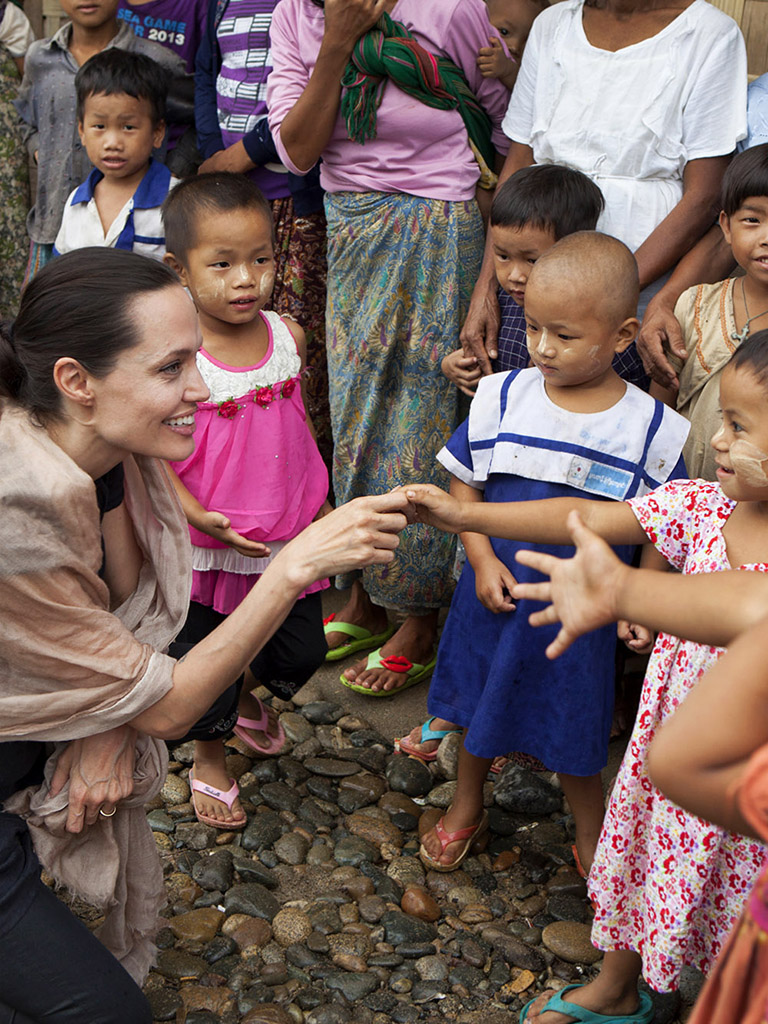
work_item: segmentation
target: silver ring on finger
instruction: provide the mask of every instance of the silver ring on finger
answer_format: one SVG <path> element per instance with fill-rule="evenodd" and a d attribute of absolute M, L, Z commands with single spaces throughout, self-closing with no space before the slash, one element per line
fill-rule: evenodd
<path fill-rule="evenodd" d="M 116 807 L 112 807 L 114 808 L 109 812 L 104 811 L 102 807 L 99 810 L 99 815 L 106 818 L 110 818 L 115 815 L 116 811 Z"/>

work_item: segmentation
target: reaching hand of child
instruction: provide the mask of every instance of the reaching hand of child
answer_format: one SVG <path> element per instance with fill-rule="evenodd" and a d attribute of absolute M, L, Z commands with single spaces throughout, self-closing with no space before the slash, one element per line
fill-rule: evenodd
<path fill-rule="evenodd" d="M 625 620 L 619 620 L 617 624 L 617 635 L 631 651 L 640 654 L 648 654 L 654 647 L 654 633 L 645 626 Z"/>
<path fill-rule="evenodd" d="M 264 557 L 270 554 L 269 547 L 261 543 L 246 539 L 232 528 L 229 519 L 221 513 L 214 511 L 207 511 L 201 516 L 197 517 L 194 525 L 200 531 L 232 548 L 240 554 L 247 557 Z"/>
<path fill-rule="evenodd" d="M 477 60 L 477 66 L 482 76 L 488 78 L 500 79 L 509 90 L 513 88 L 519 68 L 519 63 L 505 53 L 500 40 L 496 37 L 489 37 L 490 46 L 479 48 Z"/>
<path fill-rule="evenodd" d="M 407 513 L 409 522 L 421 523 L 433 526 L 448 532 L 459 533 L 463 531 L 462 518 L 462 503 L 434 485 L 428 484 L 403 485 L 401 489 L 405 492 L 410 503 Z"/>
<path fill-rule="evenodd" d="M 560 559 L 554 556 L 524 549 L 517 553 L 516 560 L 550 577 L 550 582 L 518 584 L 513 592 L 514 598 L 553 602 L 548 607 L 529 616 L 530 625 L 539 626 L 561 622 L 561 630 L 546 650 L 547 658 L 556 659 L 581 635 L 618 618 L 615 610 L 626 574 L 630 571 L 615 555 L 607 543 L 586 527 L 576 511 L 570 511 L 567 522 L 576 551 L 575 557 L 568 559 Z"/>
<path fill-rule="evenodd" d="M 457 350 L 444 357 L 441 363 L 442 373 L 466 395 L 470 398 L 474 397 L 477 383 L 482 376 L 482 372 L 477 359 L 474 355 L 466 355 L 462 348 Z"/>
<path fill-rule="evenodd" d="M 512 612 L 516 607 L 511 596 L 512 590 L 516 583 L 515 578 L 506 566 L 495 556 L 491 556 L 472 566 L 475 572 L 477 598 L 485 608 L 496 614 L 500 612 Z"/>

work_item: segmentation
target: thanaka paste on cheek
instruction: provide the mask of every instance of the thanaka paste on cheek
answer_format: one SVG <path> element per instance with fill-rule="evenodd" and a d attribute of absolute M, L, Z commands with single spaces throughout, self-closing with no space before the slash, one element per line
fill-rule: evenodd
<path fill-rule="evenodd" d="M 735 473 L 748 485 L 756 487 L 763 487 L 768 485 L 768 476 L 765 471 L 765 464 L 768 460 L 768 455 L 746 440 L 737 440 L 732 443 L 729 452 L 732 467 Z"/>
<path fill-rule="evenodd" d="M 272 292 L 274 284 L 274 272 L 271 270 L 266 270 L 262 276 L 258 285 L 259 293 L 260 298 L 264 300 L 268 299 Z"/>

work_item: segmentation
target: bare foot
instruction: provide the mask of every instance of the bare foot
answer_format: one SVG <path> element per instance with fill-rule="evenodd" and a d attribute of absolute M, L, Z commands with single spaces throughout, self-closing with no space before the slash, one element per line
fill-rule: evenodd
<path fill-rule="evenodd" d="M 424 834 L 421 841 L 427 853 L 432 860 L 442 865 L 448 866 L 453 865 L 466 846 L 467 838 L 448 843 L 442 852 L 442 844 L 434 827 Z M 479 824 L 483 814 L 482 806 L 479 812 L 469 818 L 455 814 L 452 807 L 443 818 L 443 831 L 450 833 Z"/>
<path fill-rule="evenodd" d="M 620 999 L 609 1001 L 604 998 L 594 983 L 568 991 L 562 998 L 564 1003 L 571 1003 L 595 1013 L 611 1016 L 633 1015 L 639 1008 L 637 993 L 632 993 Z M 545 1005 L 554 994 L 553 990 L 546 990 L 528 1010 L 524 1024 L 574 1024 L 578 1018 L 556 1011 L 542 1012 Z"/>
<path fill-rule="evenodd" d="M 388 623 L 387 613 L 384 608 L 374 604 L 367 595 L 359 581 L 354 581 L 347 602 L 334 617 L 340 622 L 344 622 L 361 627 L 368 630 L 374 635 L 382 634 L 387 629 Z M 340 632 L 328 632 L 325 637 L 330 650 L 342 646 L 349 645 L 351 638 L 348 634 Z"/>
<path fill-rule="evenodd" d="M 278 716 L 273 709 L 256 698 L 244 687 L 241 693 L 238 710 L 240 716 L 253 720 L 259 720 L 266 709 L 268 717 L 266 730 L 245 729 L 255 747 L 266 755 L 273 753 L 270 749 L 273 741 L 280 734 Z"/>
<path fill-rule="evenodd" d="M 437 612 L 431 612 L 424 616 L 409 616 L 395 633 L 381 648 L 382 659 L 395 654 L 401 656 L 416 664 L 423 664 L 430 660 L 433 654 L 436 637 Z M 347 681 L 371 690 L 373 692 L 388 691 L 402 687 L 404 680 L 404 674 L 383 668 L 366 668 L 367 658 L 363 658 L 344 673 Z"/>
<path fill-rule="evenodd" d="M 225 793 L 231 788 L 232 782 L 226 767 L 223 741 L 216 741 L 196 741 L 195 746 L 195 758 L 193 767 L 194 779 Z M 195 807 L 199 813 L 225 824 L 230 824 L 234 827 L 239 827 L 245 822 L 246 816 L 237 797 L 229 809 L 224 803 L 204 793 L 194 790 L 193 795 Z"/>
<path fill-rule="evenodd" d="M 413 756 L 433 754 L 441 743 L 441 739 L 428 739 L 421 742 L 422 725 L 417 725 L 405 738 L 408 744 L 407 753 Z M 434 717 L 429 724 L 429 728 L 434 731 L 449 731 L 460 730 L 460 726 L 446 720 Z"/>

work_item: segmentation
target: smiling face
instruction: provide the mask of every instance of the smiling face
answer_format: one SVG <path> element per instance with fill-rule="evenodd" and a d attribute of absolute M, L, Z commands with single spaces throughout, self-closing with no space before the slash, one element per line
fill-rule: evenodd
<path fill-rule="evenodd" d="M 721 377 L 720 394 L 722 413 L 722 425 L 711 440 L 716 456 L 718 481 L 727 497 L 739 501 L 768 501 L 768 405 L 765 387 L 747 367 L 734 368 L 729 366 L 725 368 Z"/>
<path fill-rule="evenodd" d="M 86 29 L 98 29 L 111 20 L 115 20 L 120 0 L 60 0 L 60 5 L 64 13 L 78 27 Z"/>
<path fill-rule="evenodd" d="M 85 98 L 83 118 L 78 125 L 80 138 L 92 163 L 110 180 L 121 181 L 127 185 L 138 182 L 144 175 L 153 149 L 162 144 L 165 127 L 164 122 L 154 123 L 149 99 L 133 97 L 125 93 L 104 94 L 96 93 Z"/>
<path fill-rule="evenodd" d="M 490 230 L 495 269 L 497 280 L 502 289 L 510 295 L 518 305 L 524 306 L 527 281 L 532 268 L 540 256 L 552 248 L 556 241 L 553 229 L 536 227 L 530 224 L 525 224 L 520 227 L 506 227 L 492 223 Z"/>
<path fill-rule="evenodd" d="M 268 301 L 274 284 L 275 263 L 272 236 L 272 225 L 261 210 L 247 208 L 228 212 L 212 211 L 200 215 L 195 226 L 196 244 L 187 251 L 183 265 L 172 257 L 168 260 L 178 271 L 184 285 L 188 287 L 199 312 L 202 326 L 214 328 L 222 323 L 237 325 L 251 323 Z"/>
<path fill-rule="evenodd" d="M 544 260 L 527 285 L 525 307 L 528 352 L 532 361 L 544 376 L 548 389 L 589 384 L 597 387 L 612 372 L 611 365 L 615 353 L 625 350 L 632 341 L 637 323 L 634 319 L 621 320 L 606 314 L 600 295 L 593 293 L 556 262 L 546 264 Z"/>
<path fill-rule="evenodd" d="M 141 296 L 135 302 L 131 318 L 139 338 L 138 343 L 122 351 L 113 370 L 101 379 L 90 378 L 92 424 L 97 440 L 121 459 L 128 452 L 180 462 L 194 451 L 194 414 L 198 403 L 207 399 L 208 391 L 197 369 L 196 354 L 202 342 L 194 305 L 179 285 L 172 286 Z"/>
<path fill-rule="evenodd" d="M 745 271 L 748 277 L 763 289 L 768 289 L 768 196 L 755 196 L 746 198 L 742 204 L 730 217 L 723 212 L 720 216 L 720 224 L 726 240 L 731 247 L 735 260 Z"/>
<path fill-rule="evenodd" d="M 487 0 L 487 9 L 490 22 L 504 40 L 512 56 L 520 60 L 534 20 L 541 9 L 533 0 Z"/>

